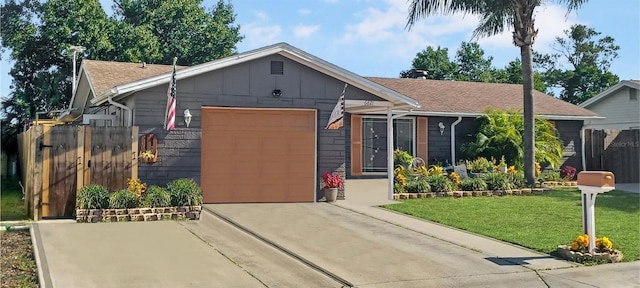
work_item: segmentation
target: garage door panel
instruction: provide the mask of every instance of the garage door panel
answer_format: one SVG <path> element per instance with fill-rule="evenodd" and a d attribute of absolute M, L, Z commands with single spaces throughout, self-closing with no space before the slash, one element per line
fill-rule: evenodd
<path fill-rule="evenodd" d="M 202 113 L 203 122 L 202 139 L 203 146 L 202 159 L 202 180 L 205 203 L 260 202 L 312 202 L 315 198 L 316 174 L 315 167 L 316 115 L 314 110 L 288 109 L 246 109 L 224 108 L 203 108 Z M 204 123 L 210 124 L 204 127 Z"/>

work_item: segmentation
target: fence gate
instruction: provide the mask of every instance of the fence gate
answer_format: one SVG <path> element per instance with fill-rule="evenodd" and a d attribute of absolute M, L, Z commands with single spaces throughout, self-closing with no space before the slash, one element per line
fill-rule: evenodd
<path fill-rule="evenodd" d="M 601 170 L 613 172 L 618 183 L 636 183 L 640 182 L 640 130 L 618 130 L 607 129 L 603 130 L 585 130 L 585 151 L 586 165 L 588 170 Z"/>
<path fill-rule="evenodd" d="M 126 188 L 126 178 L 137 178 L 137 139 L 138 127 L 43 126 L 39 125 L 33 127 L 19 136 L 20 155 L 22 167 L 22 179 L 25 184 L 25 200 L 29 214 L 35 219 L 50 218 L 72 217 L 75 209 L 75 200 L 77 191 L 86 185 L 95 184 L 103 185 L 110 191 Z"/>

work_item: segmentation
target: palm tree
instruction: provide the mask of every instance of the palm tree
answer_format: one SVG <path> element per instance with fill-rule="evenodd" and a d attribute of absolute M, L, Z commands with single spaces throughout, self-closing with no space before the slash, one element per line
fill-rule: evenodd
<path fill-rule="evenodd" d="M 520 48 L 523 74 L 524 124 L 525 128 L 523 136 L 524 148 L 524 170 L 526 179 L 529 185 L 533 185 L 535 181 L 534 120 L 533 78 L 532 55 L 532 45 L 538 32 L 534 27 L 533 15 L 535 8 L 542 5 L 545 0 L 411 0 L 407 24 L 408 29 L 412 27 L 418 19 L 438 14 L 467 13 L 481 16 L 481 21 L 473 33 L 473 38 L 486 37 L 501 33 L 508 27 L 512 27 L 513 43 Z M 565 3 L 569 11 L 576 9 L 588 0 L 557 0 L 554 2 Z"/>

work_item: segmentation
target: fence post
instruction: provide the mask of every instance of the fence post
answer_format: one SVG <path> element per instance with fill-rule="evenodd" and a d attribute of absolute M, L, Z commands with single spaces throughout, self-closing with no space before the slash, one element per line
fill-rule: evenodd
<path fill-rule="evenodd" d="M 139 127 L 137 126 L 132 126 L 131 133 L 132 144 L 131 149 L 132 156 L 131 157 L 131 179 L 137 179 L 138 177 L 138 139 Z"/>
<path fill-rule="evenodd" d="M 76 168 L 76 194 L 84 187 L 84 169 L 86 160 L 84 157 L 85 133 L 85 126 L 78 126 L 76 130 L 77 136 L 77 144 L 76 153 L 77 157 Z"/>
<path fill-rule="evenodd" d="M 33 217 L 36 221 L 41 219 L 42 215 L 40 210 L 42 205 L 42 176 L 43 152 L 42 145 L 44 145 L 43 140 L 43 125 L 36 125 L 33 127 L 34 131 L 32 135 L 32 143 L 31 149 L 35 152 L 33 172 Z"/>

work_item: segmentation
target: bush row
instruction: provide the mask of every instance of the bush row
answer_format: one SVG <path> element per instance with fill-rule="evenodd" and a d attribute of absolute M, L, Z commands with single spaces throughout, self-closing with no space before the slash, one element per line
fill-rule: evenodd
<path fill-rule="evenodd" d="M 76 209 L 121 209 L 143 207 L 191 206 L 202 204 L 202 191 L 198 184 L 192 179 L 186 178 L 182 178 L 174 180 L 163 187 L 153 185 L 147 189 L 146 184 L 141 183 L 139 179 L 128 179 L 128 188 L 115 191 L 110 193 L 107 188 L 101 185 L 91 185 L 83 187 L 78 193 L 76 197 Z"/>

